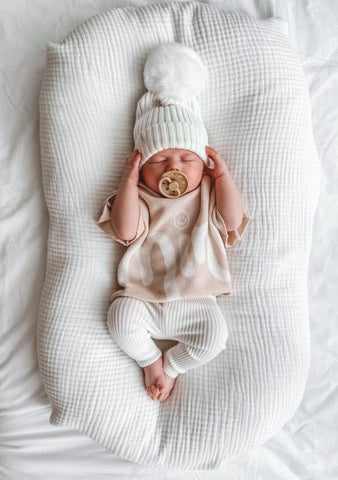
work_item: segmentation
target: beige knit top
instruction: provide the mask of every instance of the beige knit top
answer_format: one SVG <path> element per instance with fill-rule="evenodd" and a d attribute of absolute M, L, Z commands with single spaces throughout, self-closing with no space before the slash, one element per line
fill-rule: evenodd
<path fill-rule="evenodd" d="M 112 294 L 111 300 L 119 296 L 128 296 L 151 302 L 163 302 L 208 295 L 228 295 L 232 293 L 232 287 L 226 252 L 226 248 L 233 248 L 238 244 L 250 220 L 246 213 L 238 230 L 228 232 L 216 205 L 215 181 L 209 176 L 203 175 L 200 185 L 194 190 L 178 198 L 172 199 L 164 197 L 152 190 L 140 180 L 138 186 L 139 192 L 140 217 L 135 239 L 128 241 L 121 240 L 113 230 L 110 221 L 110 212 L 117 190 L 113 191 L 104 203 L 97 223 L 111 238 L 127 247 L 118 267 L 117 280 L 121 288 Z"/>

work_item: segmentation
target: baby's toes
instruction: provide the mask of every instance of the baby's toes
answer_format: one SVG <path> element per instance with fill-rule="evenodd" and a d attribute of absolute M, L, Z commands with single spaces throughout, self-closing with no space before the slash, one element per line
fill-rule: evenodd
<path fill-rule="evenodd" d="M 156 385 L 151 385 L 150 388 L 150 393 L 152 397 L 153 399 L 153 397 L 157 398 L 160 392 L 158 388 L 158 387 L 154 386 Z"/>
<path fill-rule="evenodd" d="M 162 393 L 158 396 L 158 400 L 161 401 L 163 401 L 167 399 L 169 395 L 169 393 Z"/>

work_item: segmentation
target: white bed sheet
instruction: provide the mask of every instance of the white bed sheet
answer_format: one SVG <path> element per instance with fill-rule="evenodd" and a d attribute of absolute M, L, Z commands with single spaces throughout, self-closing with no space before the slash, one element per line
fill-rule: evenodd
<path fill-rule="evenodd" d="M 0 399 L 0 478 L 6 479 L 134 479 L 147 478 L 151 479 L 296 480 L 318 479 L 333 480 L 338 479 L 338 350 L 338 275 L 336 266 L 338 262 L 338 161 L 338 105 L 338 3 L 334 0 L 239 0 L 223 0 L 206 2 L 228 10 L 237 10 L 259 18 L 278 16 L 288 21 L 290 40 L 301 56 L 311 95 L 314 133 L 322 171 L 321 194 L 315 217 L 308 280 L 312 350 L 310 371 L 302 403 L 293 419 L 273 438 L 250 454 L 230 464 L 222 471 L 169 471 L 146 468 L 116 457 L 90 439 L 76 432 L 49 425 L 50 407 L 39 376 L 36 352 L 36 323 L 46 264 L 46 253 L 49 218 L 42 190 L 39 143 L 39 122 L 38 99 L 48 41 L 58 42 L 71 30 L 88 18 L 110 8 L 163 2 L 142 0 L 133 2 L 112 0 L 61 0 L 57 2 L 38 0 L 10 2 L 0 0 L 0 103 L 1 169 L 0 173 L 1 263 L 0 290 L 1 294 Z"/>

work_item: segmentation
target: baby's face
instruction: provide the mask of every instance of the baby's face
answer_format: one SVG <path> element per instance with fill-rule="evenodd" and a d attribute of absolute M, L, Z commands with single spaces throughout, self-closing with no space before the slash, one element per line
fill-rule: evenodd
<path fill-rule="evenodd" d="M 154 191 L 161 193 L 158 186 L 161 176 L 166 172 L 173 170 L 183 173 L 188 178 L 188 187 L 184 195 L 194 190 L 200 184 L 205 166 L 203 160 L 195 153 L 189 150 L 173 148 L 169 148 L 156 153 L 144 164 L 141 170 L 142 177 L 145 184 Z"/>

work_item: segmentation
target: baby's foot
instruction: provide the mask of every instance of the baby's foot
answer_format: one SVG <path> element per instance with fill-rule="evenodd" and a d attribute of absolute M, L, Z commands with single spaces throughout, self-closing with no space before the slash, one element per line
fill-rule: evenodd
<path fill-rule="evenodd" d="M 175 383 L 176 379 L 176 378 L 169 377 L 165 372 L 163 372 L 164 378 L 164 388 L 162 392 L 158 395 L 157 400 L 161 401 L 165 401 L 170 395 Z"/>
<path fill-rule="evenodd" d="M 151 364 L 143 368 L 144 374 L 144 380 L 145 388 L 147 393 L 153 400 L 157 400 L 159 395 L 163 392 L 165 385 L 164 375 L 163 368 L 163 356 L 162 356 Z"/>

